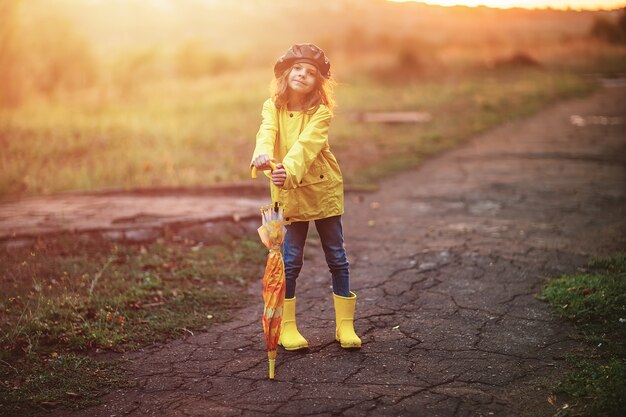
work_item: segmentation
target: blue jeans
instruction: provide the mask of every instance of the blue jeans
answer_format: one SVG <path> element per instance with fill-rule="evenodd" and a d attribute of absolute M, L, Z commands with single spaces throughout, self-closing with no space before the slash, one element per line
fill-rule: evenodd
<path fill-rule="evenodd" d="M 315 220 L 315 225 L 320 237 L 327 264 L 331 273 L 333 292 L 341 296 L 350 297 L 349 274 L 349 266 L 344 246 L 341 216 L 334 216 L 325 219 Z M 293 298 L 295 294 L 296 282 L 303 265 L 303 253 L 309 226 L 309 222 L 295 222 L 286 226 L 287 230 L 283 246 L 283 257 L 285 266 L 286 284 L 286 298 Z"/>

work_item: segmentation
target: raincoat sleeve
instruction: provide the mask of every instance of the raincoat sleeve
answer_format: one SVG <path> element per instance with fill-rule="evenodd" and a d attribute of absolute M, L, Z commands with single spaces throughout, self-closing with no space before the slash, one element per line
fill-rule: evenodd
<path fill-rule="evenodd" d="M 332 116 L 331 112 L 327 107 L 322 105 L 311 118 L 293 146 L 290 148 L 282 163 L 285 168 L 287 175 L 285 182 L 281 189 L 293 189 L 297 187 L 311 166 L 313 162 L 328 143 L 328 132 Z"/>
<path fill-rule="evenodd" d="M 260 154 L 267 154 L 270 158 L 274 158 L 274 148 L 278 127 L 277 110 L 272 100 L 268 98 L 263 105 L 262 114 L 262 121 L 256 137 L 256 144 L 251 161 L 250 165 L 252 168 L 252 160 Z"/>

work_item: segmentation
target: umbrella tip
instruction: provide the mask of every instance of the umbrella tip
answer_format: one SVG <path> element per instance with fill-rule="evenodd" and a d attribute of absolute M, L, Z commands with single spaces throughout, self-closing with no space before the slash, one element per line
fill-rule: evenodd
<path fill-rule="evenodd" d="M 269 379 L 274 379 L 275 372 L 275 359 L 269 359 Z"/>

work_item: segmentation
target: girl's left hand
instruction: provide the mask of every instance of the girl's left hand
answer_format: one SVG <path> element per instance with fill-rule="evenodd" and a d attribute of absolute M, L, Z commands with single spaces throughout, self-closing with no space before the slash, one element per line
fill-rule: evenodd
<path fill-rule="evenodd" d="M 282 187 L 284 184 L 287 177 L 286 171 L 282 164 L 281 163 L 277 163 L 276 165 L 276 169 L 273 170 L 271 174 L 271 179 L 274 185 L 278 187 Z"/>

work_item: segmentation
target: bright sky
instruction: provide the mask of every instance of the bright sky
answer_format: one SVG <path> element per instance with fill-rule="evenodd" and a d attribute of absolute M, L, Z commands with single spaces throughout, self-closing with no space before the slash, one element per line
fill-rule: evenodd
<path fill-rule="evenodd" d="M 565 9 L 569 8 L 576 9 L 613 9 L 626 7 L 626 0 L 389 0 L 392 1 L 419 1 L 425 3 L 446 6 L 460 5 L 471 6 L 476 6 L 481 5 L 499 8 L 511 8 L 515 7 L 530 8 L 546 8 L 550 7 L 556 9 Z"/>

